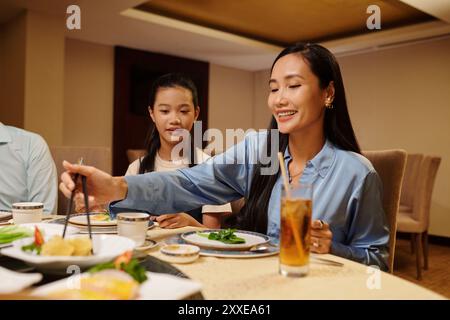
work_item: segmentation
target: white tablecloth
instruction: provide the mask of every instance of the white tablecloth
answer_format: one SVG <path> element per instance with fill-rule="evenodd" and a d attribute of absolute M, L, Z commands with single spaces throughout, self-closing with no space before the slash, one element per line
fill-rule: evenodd
<path fill-rule="evenodd" d="M 444 297 L 427 289 L 392 275 L 349 260 L 328 254 L 320 257 L 344 263 L 344 267 L 339 267 L 311 262 L 309 275 L 302 278 L 291 278 L 278 275 L 278 256 L 247 259 L 234 259 L 210 257 L 201 257 L 191 264 L 175 264 L 175 266 L 191 278 L 202 283 L 203 287 L 202 293 L 206 299 L 445 299 Z M 199 229 L 192 227 L 180 228 L 182 229 L 166 230 L 156 228 L 149 230 L 148 235 L 163 245 L 164 239 L 175 234 Z M 162 258 L 158 247 L 149 251 L 149 254 Z"/>

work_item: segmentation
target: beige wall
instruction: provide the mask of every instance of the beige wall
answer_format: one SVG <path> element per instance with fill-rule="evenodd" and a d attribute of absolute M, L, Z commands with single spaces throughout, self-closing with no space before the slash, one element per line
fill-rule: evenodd
<path fill-rule="evenodd" d="M 267 100 L 269 92 L 269 87 L 268 83 L 270 76 L 270 70 L 264 70 L 262 71 L 254 72 L 253 77 L 254 81 L 253 98 L 253 127 L 258 130 L 259 129 L 267 129 L 269 125 L 271 117 L 270 111 L 268 107 Z"/>
<path fill-rule="evenodd" d="M 64 95 L 64 121 L 63 144 L 74 146 L 101 146 L 112 147 L 113 107 L 113 95 L 114 51 L 112 46 L 100 45 L 72 39 L 66 39 L 65 56 Z"/>
<path fill-rule="evenodd" d="M 245 130 L 252 127 L 252 113 L 253 91 L 253 76 L 251 72 L 210 64 L 209 94 L 209 127 L 219 129 L 223 131 L 228 128 L 241 128 Z"/>
<path fill-rule="evenodd" d="M 0 121 L 6 124 L 21 127 L 24 125 L 24 106 L 25 84 L 25 56 L 26 34 L 26 14 L 24 13 L 6 24 L 0 25 Z"/>
<path fill-rule="evenodd" d="M 340 58 L 340 62 L 344 79 L 352 120 L 358 137 L 363 149 L 377 149 L 402 148 L 410 152 L 417 152 L 442 156 L 441 165 L 438 172 L 432 201 L 430 234 L 450 236 L 450 74 L 450 39 L 446 39 L 392 49 Z"/>
<path fill-rule="evenodd" d="M 0 63 L 2 71 L 0 75 L 0 120 L 6 124 L 17 126 L 41 134 L 49 144 L 62 144 L 63 85 L 64 65 L 64 25 L 63 20 L 29 11 L 21 14 L 4 25 L 0 27 L 3 36 L 1 40 L 2 52 Z"/>
<path fill-rule="evenodd" d="M 245 130 L 252 128 L 256 130 L 261 129 L 265 129 L 268 127 L 271 115 L 267 105 L 268 85 L 270 74 L 269 70 L 265 70 L 256 72 L 252 72 L 215 65 L 210 65 L 209 119 L 210 123 L 209 127 L 223 130 L 227 128 L 241 128 Z"/>
<path fill-rule="evenodd" d="M 64 33 L 65 25 L 63 19 L 28 11 L 27 16 L 26 37 L 25 78 L 24 125 L 25 129 L 41 134 L 46 140 L 48 144 L 53 145 L 62 144 L 64 91 Z"/>

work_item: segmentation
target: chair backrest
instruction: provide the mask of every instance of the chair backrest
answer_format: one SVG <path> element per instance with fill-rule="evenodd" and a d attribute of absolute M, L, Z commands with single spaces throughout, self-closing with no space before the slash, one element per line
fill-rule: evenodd
<path fill-rule="evenodd" d="M 407 153 L 403 150 L 381 150 L 379 151 L 364 151 L 363 154 L 372 164 L 377 172 L 383 184 L 383 207 L 386 215 L 390 230 L 389 251 L 389 269 L 392 274 L 393 271 L 393 265 L 395 253 L 396 234 L 397 226 L 397 215 L 399 207 L 402 182 L 406 163 Z"/>
<path fill-rule="evenodd" d="M 64 169 L 62 165 L 63 159 L 73 163 L 76 163 L 81 156 L 83 158 L 84 164 L 96 167 L 110 174 L 112 170 L 112 160 L 111 149 L 106 147 L 86 147 L 64 146 L 51 146 L 50 150 L 56 165 L 58 176 L 59 178 Z M 58 213 L 65 213 L 67 204 L 67 200 L 63 194 L 59 190 L 58 197 Z"/>
<path fill-rule="evenodd" d="M 146 150 L 144 149 L 129 149 L 126 151 L 128 160 L 130 164 L 136 160 L 142 157 L 146 154 Z"/>
<path fill-rule="evenodd" d="M 420 223 L 423 227 L 423 231 L 427 230 L 429 225 L 430 210 L 431 204 L 432 195 L 434 184 L 438 169 L 441 161 L 441 157 L 424 155 L 417 178 L 417 186 L 415 189 L 415 191 L 412 209 L 412 218 Z"/>
<path fill-rule="evenodd" d="M 417 191 L 419 171 L 422 164 L 423 158 L 423 154 L 408 154 L 407 159 L 403 181 L 400 199 L 400 204 L 408 207 L 412 209 L 414 202 L 414 196 Z"/>

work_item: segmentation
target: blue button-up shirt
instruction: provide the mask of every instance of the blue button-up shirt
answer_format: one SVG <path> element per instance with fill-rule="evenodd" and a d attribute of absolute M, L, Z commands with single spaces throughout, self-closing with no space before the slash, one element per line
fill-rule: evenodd
<path fill-rule="evenodd" d="M 306 164 L 299 182 L 313 185 L 313 219 L 321 219 L 329 224 L 333 234 L 331 253 L 369 265 L 376 265 L 385 270 L 387 269 L 389 233 L 387 222 L 382 206 L 382 187 L 380 179 L 370 162 L 361 155 L 339 149 L 327 140 L 320 152 Z M 112 211 L 122 208 L 131 208 L 150 212 L 157 214 L 186 211 L 205 204 L 223 204 L 249 195 L 254 168 L 267 141 L 267 132 L 248 134 L 244 140 L 222 154 L 216 156 L 197 166 L 168 173 L 154 172 L 142 175 L 125 177 L 128 187 L 127 198 L 111 206 Z M 268 207 L 268 223 L 267 234 L 274 238 L 279 238 L 280 228 L 280 203 L 282 179 L 280 175 L 272 191 Z M 292 159 L 287 147 L 284 156 L 286 168 Z"/>
<path fill-rule="evenodd" d="M 6 126 L 0 123 L 0 211 L 7 211 L 11 210 L 12 204 L 16 202 L 42 202 L 44 206 L 43 212 L 57 214 L 58 183 L 56 167 L 48 147 L 44 139 L 37 134 L 10 126 Z"/>

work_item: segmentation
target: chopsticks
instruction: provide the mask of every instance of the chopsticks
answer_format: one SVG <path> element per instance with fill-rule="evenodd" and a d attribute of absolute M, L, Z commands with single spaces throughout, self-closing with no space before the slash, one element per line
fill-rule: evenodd
<path fill-rule="evenodd" d="M 90 216 L 88 196 L 86 178 L 86 176 L 81 175 L 82 187 L 84 198 L 86 213 L 87 220 L 88 224 L 88 229 L 89 237 L 92 241 L 92 232 L 91 227 Z M 75 195 L 75 189 L 71 192 L 71 196 L 68 205 L 65 222 L 64 225 L 63 233 L 62 237 L 64 238 L 66 233 L 68 222 L 72 213 L 74 197 Z M 76 186 L 76 184 L 80 176 L 77 172 L 73 179 Z M 83 165 L 83 158 L 79 158 L 78 165 Z M 91 251 L 92 253 L 92 248 Z"/>
<path fill-rule="evenodd" d="M 65 221 L 64 226 L 62 237 L 64 238 L 66 233 L 68 222 L 72 213 L 73 202 L 75 194 L 75 189 L 74 189 L 71 194 L 71 195 L 66 212 L 66 217 Z M 73 178 L 75 184 L 75 186 L 78 180 L 80 174 L 76 173 Z M 78 162 L 79 166 L 80 165 L 83 163 L 83 159 L 81 157 Z"/>
<path fill-rule="evenodd" d="M 92 240 L 92 234 L 90 218 L 90 214 L 87 188 L 86 180 L 86 176 L 81 176 L 82 182 L 82 188 L 84 196 L 85 206 L 88 225 L 89 238 Z M 91 251 L 93 250 L 91 247 Z"/>

